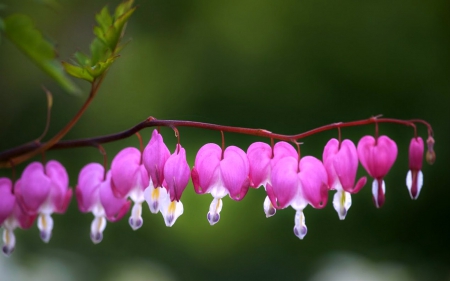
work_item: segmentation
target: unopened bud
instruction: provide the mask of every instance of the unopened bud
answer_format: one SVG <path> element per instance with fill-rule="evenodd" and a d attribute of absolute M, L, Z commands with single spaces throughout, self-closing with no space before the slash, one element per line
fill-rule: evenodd
<path fill-rule="evenodd" d="M 426 155 L 426 161 L 431 165 L 435 162 L 436 158 L 436 156 L 434 150 L 434 144 L 435 142 L 433 137 L 431 136 L 429 136 L 427 140 L 427 145 L 428 149 Z"/>

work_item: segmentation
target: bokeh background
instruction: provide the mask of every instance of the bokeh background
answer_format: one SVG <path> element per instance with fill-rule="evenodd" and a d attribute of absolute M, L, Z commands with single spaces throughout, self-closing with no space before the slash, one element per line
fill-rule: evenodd
<path fill-rule="evenodd" d="M 405 178 L 408 168 L 408 145 L 413 133 L 410 128 L 388 124 L 380 124 L 380 133 L 392 137 L 399 146 L 398 160 L 386 178 L 387 191 L 385 207 L 377 210 L 372 203 L 370 181 L 360 193 L 353 197 L 353 204 L 346 219 L 340 222 L 331 204 L 332 192 L 328 206 L 323 211 L 307 207 L 305 212 L 309 233 L 302 242 L 293 234 L 294 210 L 290 208 L 280 211 L 272 218 L 266 219 L 262 207 L 265 194 L 263 189 L 251 190 L 241 203 L 225 198 L 220 222 L 211 228 L 205 217 L 212 197 L 196 195 L 191 183 L 183 195 L 184 213 L 172 228 L 167 228 L 161 215 L 152 215 L 144 204 L 144 226 L 136 232 L 131 230 L 126 220 L 107 225 L 102 243 L 93 245 L 89 237 L 92 214 L 80 214 L 74 199 L 65 215 L 54 215 L 53 237 L 48 245 L 41 242 L 36 225 L 28 231 L 16 230 L 16 250 L 10 258 L 0 257 L 0 280 L 386 280 L 450 280 L 449 206 L 450 76 L 450 3 L 444 0 L 346 1 L 313 0 L 291 1 L 250 0 L 214 1 L 192 1 L 137 1 L 138 9 L 130 20 L 125 38 L 132 39 L 109 73 L 96 99 L 66 139 L 85 138 L 117 132 L 128 128 L 150 116 L 162 119 L 184 119 L 236 126 L 259 128 L 286 134 L 303 132 L 325 124 L 362 119 L 379 114 L 400 119 L 422 118 L 430 122 L 435 130 L 437 161 L 432 167 L 424 163 L 424 187 L 417 202 L 411 200 L 405 185 Z M 81 106 L 88 93 L 88 83 L 78 82 L 84 93 L 81 97 L 70 96 L 35 66 L 4 37 L 0 46 L 0 151 L 26 142 L 40 135 L 45 123 L 46 99 L 40 85 L 45 85 L 55 95 L 49 137 L 64 126 Z M 58 45 L 59 59 L 68 61 L 76 50 L 88 51 L 88 45 L 93 37 L 94 15 L 107 3 L 112 9 L 119 1 L 58 1 L 59 6 L 49 5 L 55 1 L 3 1 L 7 7 L 0 12 L 3 17 L 16 12 L 29 14 L 47 37 Z M 71 186 L 75 187 L 79 170 L 90 161 L 102 162 L 101 154 L 93 147 L 47 152 L 47 158 L 62 161 L 69 173 Z M 199 147 L 208 142 L 220 142 L 220 133 L 179 127 L 182 145 L 186 148 L 191 167 Z M 302 154 L 321 157 L 324 144 L 338 132 L 330 131 L 304 139 Z M 226 143 L 246 149 L 253 141 L 268 141 L 257 137 L 226 134 Z M 342 129 L 343 137 L 357 142 L 364 134 L 373 134 L 373 126 Z M 123 147 L 139 145 L 136 137 L 105 145 L 110 160 Z M 163 128 L 162 133 L 169 148 L 175 149 L 176 138 L 171 130 Z M 151 128 L 141 132 L 145 141 L 149 140 Z M 425 139 L 427 130 L 419 125 L 419 132 Z M 0 175 L 11 177 L 11 171 L 2 169 Z M 358 175 L 367 175 L 360 165 Z M 19 165 L 18 176 L 25 165 Z"/>

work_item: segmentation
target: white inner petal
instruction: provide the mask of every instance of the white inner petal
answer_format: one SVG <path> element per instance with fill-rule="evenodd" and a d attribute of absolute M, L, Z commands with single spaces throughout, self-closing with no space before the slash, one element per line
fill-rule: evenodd
<path fill-rule="evenodd" d="M 106 227 L 107 222 L 105 217 L 103 216 L 96 216 L 92 222 L 91 225 L 91 239 L 95 245 L 101 242 L 103 238 L 103 232 Z"/>
<path fill-rule="evenodd" d="M 8 229 L 6 227 L 3 231 L 3 245 L 2 250 L 5 256 L 9 256 L 14 250 L 15 246 L 15 241 L 16 241 L 14 233 L 12 229 Z"/>
<path fill-rule="evenodd" d="M 41 213 L 38 218 L 38 228 L 40 231 L 40 236 L 42 240 L 46 243 L 48 243 L 51 237 L 53 226 L 53 220 L 50 214 Z"/>
<path fill-rule="evenodd" d="M 142 225 L 143 224 L 142 213 L 142 207 L 141 202 L 136 202 L 133 207 L 129 221 L 129 223 L 132 229 L 135 230 L 139 229 Z"/>
<path fill-rule="evenodd" d="M 220 217 L 220 213 L 222 209 L 223 204 L 221 198 L 214 198 L 214 199 L 210 205 L 209 211 L 207 215 L 207 218 L 211 226 L 215 224 L 219 221 Z"/>
<path fill-rule="evenodd" d="M 170 201 L 170 197 L 169 199 L 168 196 L 166 201 L 165 199 L 161 206 L 161 214 L 163 215 L 165 222 L 166 226 L 170 227 L 174 224 L 178 217 L 182 215 L 184 210 L 182 202 L 180 201 L 177 202 L 176 200 L 172 201 Z"/>
<path fill-rule="evenodd" d="M 413 177 L 412 179 L 413 174 L 411 170 L 409 170 L 407 174 L 406 180 L 406 184 L 409 191 L 410 195 L 412 199 L 417 199 L 419 195 L 423 185 L 423 175 L 422 171 L 418 171 L 417 176 L 417 193 L 415 197 L 414 197 L 412 193 L 413 181 Z"/>
<path fill-rule="evenodd" d="M 275 215 L 276 211 L 276 210 L 272 204 L 269 197 L 267 195 L 264 201 L 263 207 L 267 218 L 272 216 Z"/>
<path fill-rule="evenodd" d="M 372 184 L 372 192 L 376 207 L 379 208 L 378 201 L 379 194 L 378 193 L 379 187 L 377 178 L 376 180 L 375 178 Z M 383 196 L 385 193 L 385 183 L 383 179 L 382 181 L 382 188 Z"/>
<path fill-rule="evenodd" d="M 145 200 L 147 203 L 151 212 L 155 214 L 159 212 L 160 208 L 161 202 L 165 200 L 168 195 L 168 194 L 165 188 L 154 188 L 152 181 L 150 181 L 150 185 L 146 188 L 144 192 L 144 196 Z"/>
<path fill-rule="evenodd" d="M 334 208 L 338 214 L 339 218 L 342 220 L 344 220 L 348 211 L 351 206 L 352 203 L 351 194 L 341 189 L 336 192 L 333 198 L 333 204 Z"/>
<path fill-rule="evenodd" d="M 306 236 L 307 232 L 307 228 L 305 222 L 305 217 L 302 211 L 303 210 L 297 210 L 296 213 L 294 221 L 295 221 L 294 232 L 294 233 L 298 238 L 302 239 Z"/>

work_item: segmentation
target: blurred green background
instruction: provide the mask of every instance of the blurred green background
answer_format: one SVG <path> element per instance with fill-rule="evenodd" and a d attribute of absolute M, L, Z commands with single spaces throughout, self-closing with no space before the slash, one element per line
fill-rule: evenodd
<path fill-rule="evenodd" d="M 144 204 L 144 226 L 137 231 L 132 231 L 126 220 L 107 225 L 102 243 L 93 245 L 89 237 L 92 214 L 80 214 L 74 199 L 65 215 L 54 215 L 53 237 L 48 245 L 41 243 L 36 226 L 28 231 L 16 230 L 16 250 L 11 258 L 0 257 L 0 280 L 394 280 L 450 280 L 449 206 L 450 76 L 450 2 L 442 0 L 354 1 L 305 0 L 299 1 L 202 1 L 137 1 L 138 9 L 130 20 L 125 37 L 132 39 L 110 71 L 96 99 L 66 139 L 85 138 L 117 132 L 128 128 L 150 116 L 162 119 L 184 119 L 236 126 L 260 128 L 287 134 L 299 133 L 330 123 L 362 119 L 379 114 L 400 119 L 422 118 L 430 122 L 435 130 L 437 161 L 432 167 L 424 163 L 424 187 L 417 201 L 411 201 L 404 181 L 408 168 L 408 146 L 413 133 L 410 128 L 387 124 L 380 125 L 380 133 L 388 135 L 397 142 L 399 149 L 398 159 L 386 179 L 386 204 L 379 210 L 373 206 L 371 196 L 371 180 L 361 192 L 353 197 L 353 204 L 345 221 L 340 221 L 331 204 L 333 191 L 326 209 L 318 210 L 308 207 L 305 212 L 309 233 L 302 242 L 293 234 L 294 210 L 290 208 L 278 212 L 275 217 L 266 219 L 262 207 L 265 194 L 263 189 L 251 190 L 241 203 L 225 198 L 220 222 L 211 227 L 205 217 L 213 197 L 196 195 L 190 183 L 183 196 L 184 213 L 172 228 L 167 228 L 161 215 L 152 215 Z M 78 82 L 84 93 L 82 98 L 68 95 L 36 67 L 6 39 L 2 38 L 0 49 L 0 151 L 26 142 L 40 135 L 45 123 L 46 99 L 40 85 L 45 85 L 55 95 L 49 137 L 66 124 L 81 106 L 88 93 L 88 83 Z M 8 7 L 0 12 L 2 18 L 17 11 L 30 15 L 44 35 L 57 44 L 60 60 L 68 61 L 76 50 L 88 51 L 88 45 L 93 37 L 94 16 L 106 3 L 115 8 L 119 1 L 58 1 L 59 8 L 47 4 L 55 1 L 0 1 Z M 47 159 L 58 159 L 68 169 L 71 187 L 76 185 L 79 170 L 87 163 L 103 159 L 94 147 L 47 152 Z M 220 133 L 179 127 L 182 145 L 186 148 L 191 167 L 199 147 L 208 142 L 220 142 Z M 321 157 L 324 144 L 338 132 L 330 131 L 303 140 L 302 154 Z M 226 134 L 226 143 L 246 149 L 253 141 L 268 141 L 257 137 Z M 342 129 L 342 134 L 356 143 L 364 134 L 373 134 L 373 126 Z M 136 137 L 105 145 L 110 160 L 121 148 L 139 145 Z M 169 148 L 175 149 L 176 138 L 171 130 L 163 128 L 162 133 Z M 152 129 L 145 129 L 141 134 L 147 142 Z M 419 125 L 419 133 L 426 139 L 426 129 Z M 2 169 L 0 175 L 11 177 L 11 171 Z M 367 175 L 360 165 L 359 176 Z M 25 166 L 20 164 L 17 175 Z"/>

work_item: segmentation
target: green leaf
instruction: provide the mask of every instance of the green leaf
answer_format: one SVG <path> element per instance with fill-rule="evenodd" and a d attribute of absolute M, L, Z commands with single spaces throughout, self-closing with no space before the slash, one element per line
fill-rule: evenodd
<path fill-rule="evenodd" d="M 86 67 L 86 69 L 92 77 L 96 78 L 98 77 L 105 72 L 116 59 L 119 56 L 109 57 L 106 61 L 100 62 L 99 62 L 95 65 L 92 67 Z"/>
<path fill-rule="evenodd" d="M 62 64 L 66 72 L 70 75 L 74 77 L 86 80 L 90 82 L 93 82 L 94 78 L 86 69 L 81 67 L 70 64 L 66 62 L 62 62 Z"/>
<path fill-rule="evenodd" d="M 74 55 L 74 57 L 78 64 L 82 66 L 90 66 L 90 58 L 88 56 L 81 52 L 77 51 Z"/>
<path fill-rule="evenodd" d="M 122 36 L 124 27 L 129 18 L 132 14 L 135 11 L 136 7 L 132 7 L 133 1 L 129 0 L 122 3 L 116 8 L 114 18 L 114 20 L 110 14 L 106 6 L 96 15 L 96 20 L 99 26 L 95 26 L 93 31 L 97 38 L 103 42 L 110 50 L 115 52 L 119 41 Z"/>
<path fill-rule="evenodd" d="M 98 38 L 95 38 L 92 42 L 90 46 L 91 56 L 91 66 L 96 64 L 100 61 L 104 61 L 108 56 L 109 58 L 110 53 L 107 46 L 106 47 L 105 43 Z"/>
<path fill-rule="evenodd" d="M 96 14 L 96 20 L 100 27 L 103 31 L 104 34 L 112 24 L 113 22 L 113 20 L 110 14 L 109 13 L 107 6 L 105 6 L 101 11 L 100 13 Z"/>
<path fill-rule="evenodd" d="M 42 35 L 34 26 L 31 19 L 27 16 L 22 14 L 14 14 L 4 19 L 4 31 L 7 38 L 14 44 L 39 67 L 63 87 L 68 93 L 79 94 L 79 88 L 66 76 L 60 63 L 56 58 L 56 52 L 53 46 L 49 42 L 44 39 Z"/>
<path fill-rule="evenodd" d="M 129 10 L 130 10 L 133 4 L 134 0 L 127 0 L 118 5 L 116 8 L 114 17 L 117 19 L 120 17 Z"/>

